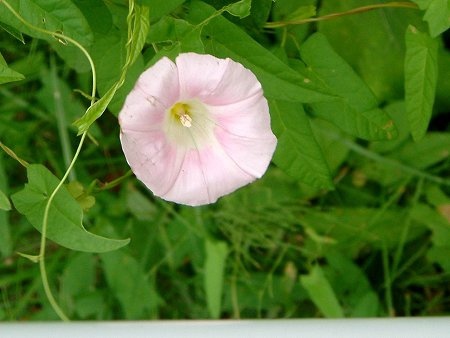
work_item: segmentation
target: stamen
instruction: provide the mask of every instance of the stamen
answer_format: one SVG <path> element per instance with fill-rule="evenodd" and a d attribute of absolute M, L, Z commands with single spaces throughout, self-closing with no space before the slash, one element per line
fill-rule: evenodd
<path fill-rule="evenodd" d="M 179 117 L 181 124 L 185 127 L 190 128 L 192 125 L 192 120 L 191 116 L 185 113 L 179 116 Z"/>
<path fill-rule="evenodd" d="M 180 103 L 178 103 L 174 105 L 172 109 L 172 113 L 178 117 L 181 123 L 184 127 L 190 128 L 192 125 L 192 118 L 189 113 L 189 108 L 186 104 Z"/>

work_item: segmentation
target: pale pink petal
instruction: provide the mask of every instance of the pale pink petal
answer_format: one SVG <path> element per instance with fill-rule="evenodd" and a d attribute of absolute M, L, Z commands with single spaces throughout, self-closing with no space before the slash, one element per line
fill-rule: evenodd
<path fill-rule="evenodd" d="M 179 84 L 177 67 L 171 60 L 166 57 L 164 57 L 155 64 L 142 73 L 137 82 L 134 90 L 140 91 L 145 98 L 150 102 L 157 102 L 167 109 L 175 103 L 179 98 Z"/>
<path fill-rule="evenodd" d="M 161 123 L 163 122 L 165 111 L 166 109 L 154 100 L 150 101 L 142 95 L 141 91 L 134 90 L 127 96 L 122 110 L 119 115 L 119 121 L 122 131 L 128 130 L 145 132 L 146 131 L 150 131 L 161 128 Z"/>
<path fill-rule="evenodd" d="M 144 137 L 138 133 L 129 132 L 125 133 L 121 133 L 121 139 L 123 150 L 126 156 L 127 161 L 138 179 L 142 181 L 156 196 L 163 196 L 172 188 L 180 173 L 184 158 L 184 151 L 180 151 L 167 142 L 165 136 L 162 132 L 157 132 L 149 134 Z"/>
<path fill-rule="evenodd" d="M 254 180 L 255 178 L 239 168 L 220 148 L 210 147 L 201 151 L 194 150 L 187 152 L 179 175 L 172 189 L 165 195 L 162 198 L 184 204 L 195 206 L 206 204 L 213 203 L 220 197 L 230 193 Z"/>
<path fill-rule="evenodd" d="M 163 58 L 141 75 L 134 89 L 129 95 L 119 116 L 121 127 L 121 143 L 127 160 L 136 176 L 157 196 L 170 201 L 194 206 L 212 203 L 222 196 L 228 194 L 262 176 L 267 169 L 276 146 L 276 139 L 270 128 L 270 118 L 267 102 L 264 97 L 260 83 L 252 73 L 241 65 L 229 59 L 218 59 L 212 56 L 188 53 L 179 55 L 176 60 L 176 65 L 167 58 Z M 189 124 L 183 122 L 180 117 L 189 118 Z"/>
<path fill-rule="evenodd" d="M 192 53 L 185 53 L 177 57 L 176 62 L 179 71 L 180 91 L 181 98 L 198 98 L 206 104 L 219 105 L 233 103 L 253 95 L 258 92 L 262 92 L 260 84 L 252 72 L 245 68 L 240 64 L 229 59 L 218 59 L 210 55 L 203 55 Z"/>

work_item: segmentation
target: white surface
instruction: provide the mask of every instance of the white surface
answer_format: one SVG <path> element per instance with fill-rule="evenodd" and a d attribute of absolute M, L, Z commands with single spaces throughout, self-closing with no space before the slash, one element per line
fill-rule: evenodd
<path fill-rule="evenodd" d="M 166 338 L 170 337 L 195 338 L 209 337 L 220 338 L 240 337 L 277 338 L 303 337 L 322 338 L 326 337 L 359 338 L 363 337 L 384 338 L 394 337 L 399 338 L 428 338 L 450 338 L 450 317 L 434 318 L 351 319 L 266 320 L 218 321 L 148 321 L 126 322 L 84 322 L 62 323 L 0 323 L 0 338 L 7 338 L 42 338 L 65 338 L 80 337 L 84 338 L 99 337 L 111 338 L 120 337 L 150 337 Z"/>

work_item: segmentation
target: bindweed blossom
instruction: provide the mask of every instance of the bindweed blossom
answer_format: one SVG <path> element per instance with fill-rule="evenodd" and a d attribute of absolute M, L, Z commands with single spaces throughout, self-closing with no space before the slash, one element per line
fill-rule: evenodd
<path fill-rule="evenodd" d="M 271 130 L 268 104 L 263 95 L 261 85 L 253 73 L 238 63 L 230 59 L 220 59 L 210 55 L 203 55 L 192 53 L 179 54 L 174 63 L 165 56 L 141 74 L 134 88 L 129 94 L 119 115 L 121 131 L 120 138 L 126 159 L 137 178 L 145 184 L 155 195 L 169 201 L 194 206 L 213 203 L 220 197 L 230 193 L 262 176 L 270 163 L 277 141 Z"/>

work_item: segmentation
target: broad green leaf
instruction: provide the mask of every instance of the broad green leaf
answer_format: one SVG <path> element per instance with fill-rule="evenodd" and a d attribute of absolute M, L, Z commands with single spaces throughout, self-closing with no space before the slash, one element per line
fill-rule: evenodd
<path fill-rule="evenodd" d="M 152 27 L 147 38 L 147 43 L 158 43 L 159 51 L 151 61 L 150 65 L 154 64 L 157 61 L 164 56 L 174 59 L 182 52 L 191 52 L 204 53 L 204 46 L 201 37 L 201 33 L 203 26 L 195 26 L 184 20 L 170 17 L 164 17 Z"/>
<path fill-rule="evenodd" d="M 243 0 L 239 1 L 224 7 L 223 10 L 229 13 L 234 16 L 241 18 L 241 19 L 250 15 L 250 12 L 252 4 L 251 0 Z"/>
<path fill-rule="evenodd" d="M 161 18 L 175 10 L 176 8 L 181 6 L 186 0 L 163 0 L 165 1 L 157 0 L 141 0 L 140 3 L 150 8 L 150 22 L 155 23 Z"/>
<path fill-rule="evenodd" d="M 413 138 L 416 141 L 420 140 L 426 133 L 431 116 L 435 97 L 438 72 L 437 56 L 438 46 L 438 42 L 430 37 L 426 33 L 422 33 L 413 26 L 409 26 L 406 32 L 405 40 L 406 44 L 405 69 L 405 94 L 406 110 Z"/>
<path fill-rule="evenodd" d="M 205 47 L 208 52 L 222 58 L 228 57 L 241 63 L 254 72 L 258 79 L 262 84 L 263 89 L 266 96 L 275 99 L 299 102 L 314 102 L 332 99 L 320 82 L 309 81 L 305 76 L 293 70 L 265 48 L 259 44 L 246 33 L 237 26 L 221 16 L 212 19 L 203 29 L 202 33 L 205 40 Z M 192 24 L 197 24 L 207 19 L 216 13 L 216 10 L 210 6 L 200 1 L 193 1 L 191 5 L 188 19 Z"/>
<path fill-rule="evenodd" d="M 305 5 L 298 7 L 296 10 L 291 13 L 286 17 L 286 21 L 292 21 L 304 19 L 312 17 L 316 15 L 316 6 L 312 5 Z"/>
<path fill-rule="evenodd" d="M 425 225 L 431 230 L 432 234 L 431 240 L 433 245 L 428 252 L 427 255 L 430 260 L 440 265 L 446 272 L 450 272 L 450 221 L 428 206 L 424 204 L 417 204 L 411 211 L 411 217 L 412 219 Z"/>
<path fill-rule="evenodd" d="M 430 33 L 433 38 L 437 36 L 445 31 L 450 28 L 450 1 L 446 0 L 411 0 L 418 5 L 420 9 L 426 11 L 423 19 L 428 22 L 429 28 Z"/>
<path fill-rule="evenodd" d="M 318 188 L 330 188 L 333 186 L 329 170 L 321 150 L 315 138 L 311 128 L 309 120 L 305 113 L 301 104 L 282 101 L 271 100 L 270 103 L 271 114 L 273 122 L 273 128 L 278 140 L 277 148 L 273 160 L 276 165 L 298 180 Z"/>
<path fill-rule="evenodd" d="M 300 276 L 300 281 L 302 285 L 307 291 L 311 299 L 324 316 L 328 318 L 343 318 L 344 316 L 343 311 L 330 284 L 319 265 L 315 265 L 307 275 Z"/>
<path fill-rule="evenodd" d="M 337 250 L 327 253 L 326 258 L 328 266 L 324 267 L 325 273 L 343 308 L 350 317 L 375 317 L 379 315 L 380 304 L 379 300 L 363 270 L 350 259 Z"/>
<path fill-rule="evenodd" d="M 148 318 L 147 312 L 156 307 L 160 300 L 153 285 L 146 275 L 141 265 L 135 258 L 121 251 L 114 251 L 116 252 L 106 253 L 101 255 L 102 267 L 106 277 L 107 282 L 115 297 L 117 298 L 121 305 L 126 319 L 143 319 Z"/>
<path fill-rule="evenodd" d="M 425 28 L 426 24 L 422 22 L 420 10 L 401 8 L 385 8 L 352 15 L 342 16 L 334 20 L 326 20 L 318 23 L 318 30 L 325 35 L 335 51 L 346 60 L 370 88 L 380 102 L 386 102 L 395 99 L 403 98 L 404 79 L 403 72 L 404 55 L 405 51 L 404 38 L 406 27 L 410 24 Z M 351 9 L 369 5 L 385 3 L 385 0 L 335 0 L 331 1 L 321 1 L 319 16 L 346 11 Z"/>
<path fill-rule="evenodd" d="M 211 317 L 215 319 L 219 318 L 221 309 L 223 289 L 223 283 L 226 260 L 229 251 L 226 242 L 214 242 L 210 240 L 206 240 L 205 245 L 206 257 L 204 269 L 204 284 L 208 309 Z"/>
<path fill-rule="evenodd" d="M 48 220 L 47 237 L 57 243 L 70 249 L 89 252 L 103 252 L 115 250 L 129 243 L 129 239 L 122 240 L 110 239 L 93 234 L 85 230 L 82 224 L 83 213 L 81 207 L 63 185 L 56 195 L 51 205 Z M 45 208 L 49 197 L 52 193 L 59 182 L 58 180 L 48 169 L 41 165 L 31 165 L 27 167 L 28 182 L 23 189 L 12 196 L 12 200 L 16 209 L 21 213 L 26 216 L 28 220 L 38 231 L 42 231 L 42 225 Z"/>
<path fill-rule="evenodd" d="M 30 24 L 39 28 L 47 30 L 51 32 L 58 32 L 76 40 L 84 46 L 88 46 L 92 43 L 93 37 L 89 25 L 80 10 L 69 0 L 17 0 L 13 1 L 9 1 L 10 5 Z M 44 39 L 49 41 L 56 40 L 53 36 L 32 29 L 21 22 L 8 10 L 0 2 L 0 7 L 2 7 L 2 13 L 0 20 L 17 30 L 33 37 Z"/>
<path fill-rule="evenodd" d="M 384 246 L 388 248 L 396 248 L 404 227 L 401 221 L 406 219 L 407 210 L 393 210 L 385 211 L 380 216 L 379 209 L 364 207 L 354 207 L 336 208 L 326 211 L 310 208 L 301 218 L 301 225 L 314 229 L 319 236 L 326 236 L 335 241 L 335 244 L 328 245 L 328 250 L 337 250 L 349 257 L 355 257 L 359 254 L 361 250 L 366 250 L 370 247 L 379 249 Z M 327 246 L 322 244 L 319 248 L 311 239 L 305 239 L 305 250 L 317 251 L 318 258 L 323 256 L 327 251 Z M 410 226 L 406 242 L 410 241 L 423 234 L 426 230 L 422 225 L 414 224 Z M 398 225 L 393 228 L 393 224 Z"/>
<path fill-rule="evenodd" d="M 333 50 L 323 34 L 315 33 L 300 47 L 301 58 L 305 62 L 312 81 L 320 81 L 336 96 L 336 100 L 310 104 L 318 116 L 331 122 L 348 133 L 357 137 L 370 140 L 391 139 L 397 137 L 397 131 L 391 118 L 382 110 L 377 107 L 378 103 L 372 92 L 345 61 Z M 297 68 L 302 70 L 302 65 L 298 61 Z"/>
<path fill-rule="evenodd" d="M 21 74 L 15 71 L 8 67 L 6 62 L 0 52 L 0 84 L 17 81 L 23 80 L 25 77 Z"/>

